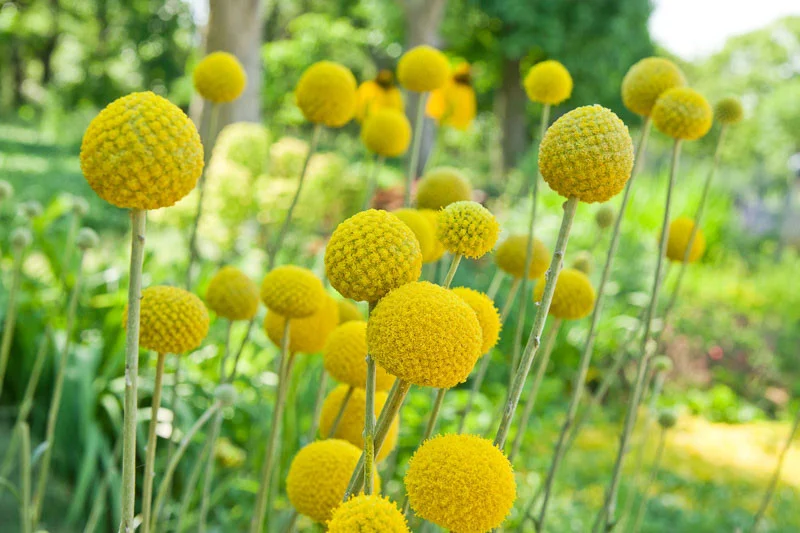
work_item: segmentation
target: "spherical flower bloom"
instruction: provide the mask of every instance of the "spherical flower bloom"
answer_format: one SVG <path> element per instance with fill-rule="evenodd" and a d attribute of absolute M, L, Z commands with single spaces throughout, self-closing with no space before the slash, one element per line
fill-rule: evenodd
<path fill-rule="evenodd" d="M 77 248 L 84 251 L 95 248 L 99 245 L 99 237 L 93 229 L 86 227 L 79 230 L 75 240 L 75 244 Z"/>
<path fill-rule="evenodd" d="M 361 139 L 367 149 L 381 157 L 397 157 L 403 155 L 408 149 L 411 139 L 411 126 L 405 114 L 401 111 L 389 108 L 374 111 L 364 120 L 361 132 Z"/>
<path fill-rule="evenodd" d="M 375 361 L 393 375 L 417 385 L 441 388 L 449 388 L 465 381 L 481 354 L 482 332 L 476 314 L 463 299 L 451 291 L 427 282 L 415 282 L 403 286 L 391 292 L 378 303 L 371 314 L 367 328 L 367 343 L 369 351 Z"/>
<path fill-rule="evenodd" d="M 350 477 L 360 458 L 361 450 L 346 441 L 338 439 L 327 439 L 313 442 L 301 449 L 292 460 L 286 480 L 287 496 L 297 512 L 308 517 L 317 522 L 324 523 L 331 519 L 333 513 L 340 505 L 349 483 Z M 376 473 L 376 486 L 379 486 L 379 479 Z"/>
<path fill-rule="evenodd" d="M 459 287 L 451 290 L 464 300 L 475 312 L 481 327 L 483 341 L 481 348 L 482 353 L 487 353 L 498 343 L 501 326 L 500 314 L 493 301 L 484 293 L 465 287 Z"/>
<path fill-rule="evenodd" d="M 372 209 L 358 213 L 341 223 L 332 234 L 325 253 L 326 272 L 332 286 L 345 297 L 358 301 L 376 302 L 391 290 L 419 278 L 421 273 L 422 255 L 419 243 L 412 230 L 396 216 L 384 211 Z"/>
<path fill-rule="evenodd" d="M 719 122 L 724 125 L 730 125 L 741 121 L 744 115 L 744 111 L 741 103 L 738 98 L 732 97 L 726 97 L 717 102 L 716 106 L 714 108 L 714 115 Z"/>
<path fill-rule="evenodd" d="M 423 263 L 431 262 L 434 255 L 437 250 L 435 244 L 437 241 L 434 230 L 429 221 L 419 210 L 410 208 L 403 208 L 391 212 L 396 216 L 411 229 L 419 241 Z"/>
<path fill-rule="evenodd" d="M 194 86 L 198 93 L 205 99 L 215 103 L 231 102 L 239 97 L 245 89 L 247 78 L 244 68 L 235 56 L 226 52 L 213 52 L 202 59 L 195 68 L 193 75 Z"/>
<path fill-rule="evenodd" d="M 475 118 L 477 109 L 476 97 L 471 80 L 470 67 L 466 62 L 456 68 L 451 79 L 442 87 L 433 91 L 427 100 L 425 112 L 427 116 L 437 121 L 440 126 L 445 125 L 461 130 L 467 130 Z"/>
<path fill-rule="evenodd" d="M 410 533 L 405 517 L 395 504 L 388 499 L 378 495 L 360 495 L 352 498 L 338 507 L 334 512 L 327 526 L 328 533 Z"/>
<path fill-rule="evenodd" d="M 529 99 L 534 102 L 551 105 L 557 105 L 570 98 L 573 87 L 573 81 L 568 71 L 560 62 L 553 60 L 547 60 L 536 64 L 529 71 L 524 80 L 523 84 Z"/>
<path fill-rule="evenodd" d="M 231 320 L 249 320 L 253 318 L 258 310 L 259 300 L 259 288 L 249 277 L 236 267 L 230 266 L 225 266 L 216 273 L 209 283 L 206 293 L 206 302 L 209 308 L 219 316 Z"/>
<path fill-rule="evenodd" d="M 339 323 L 340 325 L 350 321 L 363 321 L 363 316 L 356 304 L 349 300 L 341 299 L 336 302 L 339 308 Z"/>
<path fill-rule="evenodd" d="M 270 157 L 270 149 L 271 143 L 269 130 L 262 124 L 250 122 L 237 122 L 225 126 L 219 133 L 214 144 L 213 159 L 221 158 L 226 161 L 233 163 L 248 171 L 251 177 L 257 177 L 267 172 L 267 163 Z"/>
<path fill-rule="evenodd" d="M 346 440 L 360 449 L 364 448 L 363 436 L 365 419 L 366 403 L 366 391 L 362 388 L 353 388 L 333 437 L 334 438 Z M 323 403 L 320 418 L 320 434 L 324 439 L 329 435 L 350 387 L 349 385 L 341 384 L 330 392 Z M 379 461 L 385 459 L 396 446 L 399 432 L 399 417 L 395 417 L 389 429 L 382 446 L 375 458 Z M 375 391 L 375 417 L 382 411 L 388 397 L 388 393 L 384 391 Z"/>
<path fill-rule="evenodd" d="M 581 272 L 588 276 L 591 272 L 593 265 L 593 261 L 591 253 L 587 251 L 582 251 L 577 253 L 574 260 L 573 259 L 572 268 Z"/>
<path fill-rule="evenodd" d="M 555 318 L 566 320 L 576 320 L 588 316 L 594 307 L 596 294 L 591 282 L 585 273 L 573 268 L 565 268 L 559 273 L 549 312 Z M 545 284 L 544 280 L 539 280 L 534 290 L 534 301 L 541 302 Z"/>
<path fill-rule="evenodd" d="M 356 81 L 351 71 L 343 65 L 329 61 L 321 61 L 312 65 L 303 73 L 296 87 L 295 94 L 297 104 L 306 119 L 313 123 L 335 128 L 343 126 L 351 120 L 355 114 L 356 96 Z"/>
<path fill-rule="evenodd" d="M 693 219 L 686 217 L 678 217 L 671 222 L 668 231 L 668 238 L 666 256 L 671 260 L 677 262 L 683 262 L 685 257 L 690 238 L 695 225 Z M 706 240 L 702 229 L 698 228 L 688 259 L 689 263 L 695 262 L 702 257 L 706 247 Z"/>
<path fill-rule="evenodd" d="M 298 318 L 307 317 L 318 311 L 323 302 L 325 292 L 321 281 L 308 269 L 291 265 L 286 265 L 275 268 L 264 277 L 261 287 L 261 299 L 269 309 L 281 315 L 291 318 Z"/>
<path fill-rule="evenodd" d="M 678 66 L 668 59 L 656 57 L 647 57 L 632 65 L 623 79 L 621 90 L 623 103 L 631 111 L 642 116 L 649 116 L 656 102 L 664 91 L 677 87 L 682 87 L 686 85 L 686 79 Z"/>
<path fill-rule="evenodd" d="M 419 92 L 430 92 L 443 86 L 448 80 L 450 73 L 449 63 L 445 55 L 440 51 L 430 46 L 422 45 L 411 49 L 402 55 L 398 63 L 397 72 L 399 82 L 408 90 Z"/>
<path fill-rule="evenodd" d="M 492 249 L 497 241 L 500 229 L 497 220 L 490 211 L 476 202 L 468 201 L 460 201 L 449 205 L 440 212 L 438 219 L 437 237 L 447 250 L 454 254 L 462 255 L 471 258 L 480 258 Z"/>
<path fill-rule="evenodd" d="M 195 125 L 179 108 L 165 99 L 150 92 L 141 92 L 127 95 L 112 102 L 92 120 L 83 138 L 80 155 L 81 169 L 91 188 L 104 200 L 118 207 L 130 209 L 156 209 L 173 205 L 194 188 L 202 172 L 204 163 L 203 148 Z"/>
<path fill-rule="evenodd" d="M 678 417 L 676 411 L 669 409 L 663 409 L 658 415 L 658 422 L 661 428 L 665 429 L 669 429 L 673 427 L 677 424 Z"/>
<path fill-rule="evenodd" d="M 325 294 L 321 301 L 321 305 L 315 313 L 307 317 L 291 319 L 289 336 L 290 338 L 289 351 L 293 353 L 313 354 L 321 351 L 324 347 L 330 334 L 338 326 L 338 305 L 334 299 Z M 264 328 L 269 338 L 275 345 L 280 347 L 286 319 L 281 315 L 269 308 L 264 321 Z"/>
<path fill-rule="evenodd" d="M 142 290 L 140 318 L 140 331 L 139 344 L 144 348 L 160 353 L 181 354 L 196 349 L 206 337 L 209 327 L 209 316 L 204 304 L 197 296 L 181 288 L 166 286 L 153 286 Z M 123 324 L 127 324 L 128 309 L 126 305 L 123 315 Z"/>
<path fill-rule="evenodd" d="M 366 384 L 366 367 L 367 345 L 366 337 L 367 323 L 362 320 L 355 320 L 338 326 L 330 335 L 324 348 L 323 355 L 323 362 L 325 370 L 336 380 L 354 387 L 365 388 Z M 387 373 L 380 365 L 376 365 L 376 390 L 388 390 L 395 381 L 395 377 Z"/>
<path fill-rule="evenodd" d="M 528 235 L 516 234 L 508 237 L 499 245 L 495 253 L 495 261 L 498 267 L 515 278 L 522 278 L 524 274 L 527 250 Z M 535 279 L 543 275 L 550 263 L 550 253 L 546 246 L 539 239 L 534 238 L 532 253 L 532 259 L 528 273 L 528 279 Z"/>
<path fill-rule="evenodd" d="M 391 71 L 387 70 L 381 70 L 374 80 L 369 80 L 363 83 L 358 87 L 356 95 L 356 119 L 361 123 L 371 113 L 379 110 L 388 108 L 403 112 L 404 110 L 404 104 L 401 92 L 394 83 L 394 77 Z"/>
<path fill-rule="evenodd" d="M 500 526 L 508 515 L 516 498 L 516 485 L 511 464 L 500 449 L 494 446 L 490 440 L 470 435 L 450 434 L 433 438 L 423 443 L 412 456 L 404 481 L 410 504 L 416 515 L 446 529 L 463 533 L 483 533 Z"/>
<path fill-rule="evenodd" d="M 427 172 L 418 182 L 416 196 L 417 206 L 421 209 L 430 209 L 436 211 L 454 202 L 472 200 L 472 188 L 469 182 L 462 172 L 452 167 L 438 167 Z"/>
<path fill-rule="evenodd" d="M 663 133 L 677 140 L 695 140 L 704 136 L 711 129 L 713 118 L 713 112 L 711 106 L 701 94 L 691 88 L 679 87 L 665 91 L 657 101 L 652 111 L 652 117 L 655 127 Z"/>
<path fill-rule="evenodd" d="M 604 202 L 619 193 L 624 187 L 631 174 L 634 158 L 633 142 L 626 126 L 613 112 L 599 105 L 580 107 L 561 116 L 547 131 L 540 145 L 539 168 L 544 179 L 553 190 L 564 197 L 576 197 L 583 202 Z"/>
<path fill-rule="evenodd" d="M 418 209 L 417 211 L 424 216 L 431 226 L 433 233 L 433 244 L 432 249 L 427 257 L 423 256 L 423 262 L 428 263 L 438 261 L 443 256 L 446 251 L 443 245 L 436 236 L 438 225 L 438 211 L 430 209 Z"/>
<path fill-rule="evenodd" d="M 605 229 L 611 226 L 615 221 L 616 217 L 613 209 L 608 205 L 603 205 L 595 212 L 595 221 L 598 227 L 602 229 Z"/>

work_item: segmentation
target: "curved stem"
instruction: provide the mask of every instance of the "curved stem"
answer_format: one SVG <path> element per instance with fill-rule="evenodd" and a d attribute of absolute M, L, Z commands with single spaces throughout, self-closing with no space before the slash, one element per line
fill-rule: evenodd
<path fill-rule="evenodd" d="M 486 294 L 491 300 L 494 300 L 505 277 L 504 271 L 500 269 L 497 269 L 487 289 Z"/>
<path fill-rule="evenodd" d="M 638 532 L 641 526 L 641 523 L 644 517 L 649 497 L 648 494 L 651 487 L 657 478 L 659 472 L 661 460 L 663 455 L 666 439 L 666 429 L 662 429 L 659 434 L 659 439 L 655 456 L 653 462 L 648 480 L 646 484 L 642 489 L 642 494 L 638 510 L 635 519 L 633 527 L 631 531 L 634 533 Z"/>
<path fill-rule="evenodd" d="M 21 495 L 20 518 L 23 533 L 31 533 L 33 529 L 33 521 L 31 505 L 31 452 L 29 427 L 27 423 L 23 422 L 19 428 L 19 436 L 21 444 L 20 449 L 20 491 Z"/>
<path fill-rule="evenodd" d="M 451 264 L 443 282 L 442 285 L 445 288 L 449 288 L 452 282 L 461 260 L 463 256 L 459 254 L 453 256 Z"/>
<path fill-rule="evenodd" d="M 377 181 L 380 170 L 383 166 L 384 160 L 384 156 L 376 156 L 373 163 L 368 179 L 364 199 L 362 203 L 362 212 L 370 208 L 377 186 Z"/>
<path fill-rule="evenodd" d="M 158 412 L 160 408 L 162 384 L 166 355 L 163 353 L 158 353 L 154 386 L 151 404 L 151 416 L 148 431 L 148 438 L 146 450 L 146 457 L 143 486 L 142 505 L 142 533 L 148 533 L 149 529 L 152 498 L 153 480 L 155 473 L 155 455 L 157 444 L 157 439 L 156 430 L 158 423 Z"/>
<path fill-rule="evenodd" d="M 347 390 L 340 406 L 339 410 L 329 431 L 327 437 L 329 439 L 334 437 L 342 419 L 347 406 L 352 395 L 354 391 L 354 386 L 349 386 Z"/>
<path fill-rule="evenodd" d="M 424 115 L 425 101 L 427 96 L 426 92 L 417 94 L 416 109 L 416 119 L 414 125 L 412 150 L 409 157 L 409 164 L 406 179 L 404 195 L 404 207 L 410 207 L 411 203 L 411 193 L 416 175 L 419 160 L 422 136 L 424 128 Z"/>
<path fill-rule="evenodd" d="M 184 488 L 184 492 L 181 501 L 179 511 L 177 515 L 177 523 L 175 527 L 175 533 L 181 533 L 183 530 L 183 519 L 187 516 L 190 505 L 202 471 L 204 463 L 203 461 L 207 454 L 213 455 L 213 450 L 209 447 L 210 441 L 206 440 L 205 444 L 196 458 L 194 464 Z M 169 492 L 169 487 L 166 488 Z"/>
<path fill-rule="evenodd" d="M 255 317 L 249 321 L 245 334 L 239 348 L 236 352 L 232 369 L 230 373 L 226 378 L 226 382 L 232 382 L 237 372 L 240 359 L 244 349 L 248 342 L 252 331 L 253 326 L 255 322 L 256 318 Z"/>
<path fill-rule="evenodd" d="M 17 295 L 20 289 L 22 274 L 22 268 L 25 255 L 24 250 L 19 250 L 14 258 L 11 288 L 8 293 L 6 308 L 6 314 L 3 329 L 2 341 L 0 339 L 0 396 L 2 396 L 5 375 L 7 370 L 17 313 Z"/>
<path fill-rule="evenodd" d="M 491 353 L 487 353 L 483 355 L 482 360 L 477 373 L 474 378 L 466 406 L 461 414 L 457 433 L 461 434 L 464 429 L 467 417 L 470 413 L 474 404 L 474 401 L 481 387 L 491 361 Z"/>

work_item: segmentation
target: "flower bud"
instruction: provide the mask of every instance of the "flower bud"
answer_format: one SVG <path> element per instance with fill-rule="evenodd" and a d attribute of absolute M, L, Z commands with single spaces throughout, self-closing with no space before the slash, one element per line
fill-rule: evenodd
<path fill-rule="evenodd" d="M 215 395 L 216 399 L 220 402 L 223 407 L 229 407 L 235 404 L 237 396 L 236 390 L 232 384 L 221 384 L 216 388 Z"/>
<path fill-rule="evenodd" d="M 90 228 L 86 227 L 81 228 L 76 238 L 76 246 L 81 250 L 85 251 L 89 249 L 97 247 L 99 243 L 99 238 L 96 232 Z"/>
<path fill-rule="evenodd" d="M 660 412 L 658 416 L 658 422 L 660 426 L 664 429 L 669 429 L 675 426 L 678 418 L 677 413 L 673 410 L 669 409 L 665 409 Z"/>
<path fill-rule="evenodd" d="M 32 242 L 32 235 L 29 229 L 22 227 L 18 227 L 12 231 L 10 240 L 13 248 L 18 251 L 20 251 L 28 247 Z"/>

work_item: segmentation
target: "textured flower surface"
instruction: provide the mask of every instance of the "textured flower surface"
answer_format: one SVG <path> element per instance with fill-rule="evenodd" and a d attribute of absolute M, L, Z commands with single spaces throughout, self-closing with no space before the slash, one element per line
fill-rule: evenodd
<path fill-rule="evenodd" d="M 398 81 L 408 90 L 419 92 L 430 92 L 443 86 L 448 80 L 450 73 L 450 67 L 446 56 L 440 51 L 430 46 L 420 45 L 408 51 L 400 58 L 397 68 Z"/>
<path fill-rule="evenodd" d="M 524 80 L 523 84 L 529 99 L 534 102 L 552 105 L 556 105 L 568 99 L 571 95 L 573 87 L 573 81 L 567 69 L 560 62 L 553 60 L 547 60 L 536 64 L 529 71 Z"/>
<path fill-rule="evenodd" d="M 632 171 L 634 159 L 633 143 L 627 128 L 620 118 L 611 111 L 599 105 L 578 107 L 562 116 L 547 130 L 540 147 L 539 168 L 544 179 L 553 190 L 565 197 L 576 197 L 583 202 L 604 202 L 619 193 L 624 187 Z"/>
<path fill-rule="evenodd" d="M 476 436 L 451 434 L 432 438 L 421 445 L 411 458 L 404 481 L 410 504 L 416 515 L 444 528 L 461 533 L 483 533 L 501 525 L 509 513 L 516 498 L 516 485 L 511 464 L 502 452 L 488 440 Z"/>
<path fill-rule="evenodd" d="M 315 124 L 322 124 L 328 127 L 342 127 L 351 120 L 355 114 L 356 98 L 356 81 L 351 71 L 343 65 L 329 61 L 321 61 L 312 65 L 303 73 L 296 87 L 295 94 L 297 104 L 306 119 Z"/>
<path fill-rule="evenodd" d="M 316 312 L 322 305 L 325 293 L 322 283 L 309 269 L 292 265 L 286 265 L 275 268 L 264 277 L 261 287 L 261 297 L 267 308 L 281 315 L 293 318 L 300 318 L 309 316 Z"/>
<path fill-rule="evenodd" d="M 225 266 L 216 273 L 209 283 L 206 293 L 206 302 L 209 308 L 219 316 L 231 320 L 249 320 L 253 318 L 258 310 L 259 300 L 259 290 L 257 285 L 245 274 L 237 268 L 230 266 Z"/>
<path fill-rule="evenodd" d="M 469 182 L 462 172 L 452 167 L 438 167 L 427 172 L 418 182 L 416 196 L 417 206 L 421 209 L 430 209 L 436 211 L 454 202 L 472 200 L 472 188 Z"/>
<path fill-rule="evenodd" d="M 421 250 L 423 263 L 431 262 L 437 251 L 435 245 L 437 241 L 433 227 L 427 217 L 418 210 L 411 208 L 403 208 L 391 212 L 396 216 L 411 229 L 417 238 Z"/>
<path fill-rule="evenodd" d="M 364 320 L 362 312 L 355 303 L 349 300 L 341 299 L 336 302 L 339 308 L 339 324 L 343 324 L 350 321 L 362 321 Z"/>
<path fill-rule="evenodd" d="M 717 102 L 714 108 L 714 116 L 722 125 L 730 125 L 741 121 L 744 115 L 744 111 L 741 103 L 739 99 L 734 97 L 726 97 Z"/>
<path fill-rule="evenodd" d="M 498 267 L 515 278 L 524 277 L 528 235 L 517 234 L 508 236 L 495 250 L 495 261 Z M 528 279 L 534 279 L 540 277 L 548 268 L 550 261 L 550 253 L 546 246 L 539 240 L 534 238 L 532 254 L 532 261 L 528 273 Z"/>
<path fill-rule="evenodd" d="M 313 314 L 307 317 L 291 319 L 290 328 L 290 338 L 289 351 L 293 353 L 302 353 L 311 354 L 319 352 L 323 349 L 329 336 L 338 324 L 338 305 L 334 299 L 326 294 L 322 298 L 320 308 Z M 276 346 L 280 346 L 285 324 L 285 317 L 269 309 L 264 319 L 264 328 L 269 338 Z"/>
<path fill-rule="evenodd" d="M 470 68 L 468 64 L 464 63 L 455 68 L 452 78 L 442 87 L 433 91 L 428 98 L 426 105 L 426 115 L 434 119 L 441 125 L 446 125 L 461 130 L 467 130 L 475 118 L 477 109 L 476 96 L 471 81 Z"/>
<path fill-rule="evenodd" d="M 332 286 L 342 295 L 353 300 L 375 302 L 393 289 L 420 278 L 422 263 L 422 255 L 419 243 L 412 230 L 396 216 L 384 211 L 372 209 L 358 213 L 341 223 L 332 234 L 325 252 L 325 264 L 326 272 Z"/>
<path fill-rule="evenodd" d="M 112 102 L 92 120 L 82 140 L 80 159 L 81 169 L 91 188 L 104 200 L 118 207 L 130 209 L 156 209 L 173 205 L 193 189 L 202 172 L 204 163 L 203 148 L 195 125 L 179 108 L 165 99 L 150 92 L 141 92 L 127 95 Z"/>
<path fill-rule="evenodd" d="M 373 112 L 364 120 L 361 131 L 361 139 L 368 150 L 382 157 L 397 157 L 403 155 L 408 149 L 411 139 L 411 126 L 405 114 L 401 111 L 389 108 L 384 108 Z"/>
<path fill-rule="evenodd" d="M 471 258 L 479 258 L 491 251 L 497 241 L 500 229 L 499 224 L 493 214 L 479 203 L 470 201 L 459 201 L 449 205 L 440 212 L 438 217 L 437 238 L 449 252 Z"/>
<path fill-rule="evenodd" d="M 323 352 L 323 361 L 324 367 L 334 379 L 353 387 L 366 388 L 366 367 L 367 345 L 366 337 L 367 323 L 362 320 L 355 320 L 340 325 L 330 334 Z M 376 365 L 376 390 L 388 390 L 395 381 L 395 377 L 387 373 L 380 365 Z"/>
<path fill-rule="evenodd" d="M 451 291 L 427 282 L 415 282 L 403 286 L 391 292 L 379 302 L 371 314 L 367 328 L 367 344 L 370 353 L 376 361 L 391 374 L 416 385 L 444 388 L 449 388 L 465 381 L 481 354 L 482 336 L 481 328 L 475 313 L 464 300 Z"/>
<path fill-rule="evenodd" d="M 140 318 L 140 335 L 139 342 L 141 347 L 160 353 L 181 354 L 196 349 L 206 337 L 209 327 L 209 316 L 205 306 L 199 298 L 191 293 L 180 288 L 167 286 L 154 286 L 142 290 Z M 127 325 L 127 305 L 123 314 L 123 324 Z"/>
<path fill-rule="evenodd" d="M 245 89 L 247 77 L 243 67 L 235 56 L 226 52 L 213 52 L 202 59 L 196 67 L 193 73 L 193 82 L 196 90 L 205 99 L 215 103 L 231 102 L 240 96 Z"/>
<path fill-rule="evenodd" d="M 433 245 L 430 254 L 426 259 L 423 255 L 423 261 L 427 263 L 438 261 L 444 254 L 446 250 L 443 244 L 441 243 L 436 235 L 438 226 L 438 211 L 430 209 L 418 209 L 417 211 L 424 216 L 431 226 L 433 234 Z"/>
<path fill-rule="evenodd" d="M 591 313 L 595 302 L 595 290 L 586 274 L 574 268 L 564 268 L 558 275 L 549 314 L 557 318 L 565 320 L 574 320 L 586 317 Z M 545 284 L 544 280 L 539 280 L 534 290 L 534 301 L 541 301 Z"/>
<path fill-rule="evenodd" d="M 493 301 L 484 293 L 465 287 L 459 287 L 451 290 L 464 300 L 475 312 L 481 327 L 483 341 L 481 351 L 485 354 L 497 344 L 501 328 L 500 314 Z"/>
<path fill-rule="evenodd" d="M 686 217 L 678 217 L 671 222 L 668 231 L 668 239 L 666 255 L 670 260 L 677 262 L 683 262 L 692 232 L 695 225 L 693 219 Z M 702 229 L 698 228 L 687 262 L 694 262 L 701 258 L 706 248 L 706 240 Z"/>
<path fill-rule="evenodd" d="M 652 117 L 655 127 L 663 133 L 675 139 L 682 140 L 695 140 L 701 138 L 710 130 L 713 120 L 713 112 L 711 106 L 701 94 L 691 88 L 681 87 L 665 91 L 657 101 L 652 111 Z"/>
<path fill-rule="evenodd" d="M 387 70 L 381 70 L 374 80 L 369 80 L 364 82 L 358 87 L 356 96 L 357 100 L 356 107 L 356 119 L 361 123 L 371 113 L 383 109 L 388 108 L 403 112 L 404 110 L 404 104 L 401 92 L 394 83 L 394 77 L 391 71 Z"/>
<path fill-rule="evenodd" d="M 337 508 L 327 526 L 328 533 L 410 533 L 405 517 L 398 507 L 387 498 L 377 495 L 359 495 L 351 498 L 348 502 L 344 503 Z"/>
<path fill-rule="evenodd" d="M 686 85 L 686 79 L 677 65 L 668 59 L 656 57 L 647 57 L 632 65 L 623 79 L 621 90 L 623 103 L 630 111 L 643 116 L 649 116 L 656 102 L 663 92 L 674 87 L 682 87 Z"/>

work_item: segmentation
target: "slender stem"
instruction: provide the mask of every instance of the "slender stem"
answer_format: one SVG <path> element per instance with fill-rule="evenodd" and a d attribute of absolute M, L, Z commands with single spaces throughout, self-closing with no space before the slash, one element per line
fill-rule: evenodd
<path fill-rule="evenodd" d="M 450 389 L 444 388 L 439 388 L 436 392 L 435 398 L 433 403 L 426 427 L 420 441 L 420 445 L 424 444 L 433 434 L 436 426 L 443 401 L 446 393 Z M 410 518 L 410 505 L 407 493 L 403 505 L 403 512 L 407 518 Z"/>
<path fill-rule="evenodd" d="M 366 495 L 371 495 L 374 490 L 374 477 L 376 452 L 375 447 L 375 401 L 376 379 L 376 365 L 374 360 L 368 352 L 366 359 L 365 407 L 364 438 L 364 452 L 365 457 L 364 474 L 365 479 L 364 486 L 364 491 Z M 375 302 L 370 302 L 369 307 L 369 314 L 371 314 L 375 306 Z"/>
<path fill-rule="evenodd" d="M 362 211 L 369 209 L 371 205 L 377 186 L 377 179 L 384 162 L 384 156 L 376 156 L 373 163 L 372 168 L 369 174 L 365 195 L 362 205 Z"/>
<path fill-rule="evenodd" d="M 349 386 L 342 401 L 338 412 L 335 419 L 328 433 L 327 438 L 334 438 L 334 437 L 342 419 L 347 406 L 352 395 L 354 391 L 354 386 Z"/>
<path fill-rule="evenodd" d="M 412 149 L 409 156 L 409 163 L 406 180 L 404 195 L 404 207 L 410 207 L 411 203 L 411 193 L 416 176 L 420 153 L 422 136 L 424 129 L 424 115 L 425 101 L 427 97 L 427 93 L 419 93 L 416 102 L 416 117 L 414 125 Z"/>
<path fill-rule="evenodd" d="M 249 340 L 252 329 L 256 319 L 254 318 L 249 321 L 246 331 L 241 344 L 239 348 L 236 352 L 234 359 L 234 363 L 231 372 L 227 377 L 226 382 L 231 382 L 234 378 L 237 372 L 239 363 L 244 349 L 247 344 Z"/>
<path fill-rule="evenodd" d="M 473 380 L 472 386 L 468 397 L 466 406 L 461 414 L 457 433 L 459 434 L 463 433 L 467 417 L 470 413 L 473 407 L 475 399 L 480 389 L 491 362 L 491 354 L 488 353 L 483 355 L 478 371 Z"/>
<path fill-rule="evenodd" d="M 494 300 L 505 277 L 504 271 L 500 269 L 497 269 L 486 292 L 487 296 L 492 300 Z"/>
<path fill-rule="evenodd" d="M 178 404 L 179 398 L 178 394 L 181 376 L 182 358 L 178 355 L 174 355 L 175 362 L 173 376 L 173 381 L 171 389 L 170 408 L 172 412 L 172 420 L 170 426 L 166 458 L 166 462 L 169 463 L 175 451 L 177 444 L 173 438 L 179 423 L 178 416 Z M 168 494 L 171 494 L 171 490 L 168 490 Z"/>
<path fill-rule="evenodd" d="M 175 533 L 181 533 L 183 530 L 183 520 L 188 515 L 188 511 L 199 480 L 200 476 L 203 471 L 204 459 L 209 454 L 213 456 L 214 452 L 210 447 L 210 441 L 206 440 L 205 444 L 196 458 L 194 464 L 184 488 L 183 495 L 181 499 L 180 507 L 177 516 L 177 523 L 175 527 Z"/>
<path fill-rule="evenodd" d="M 22 274 L 22 268 L 25 255 L 24 250 L 18 250 L 14 258 L 12 278 L 11 286 L 8 293 L 2 339 L 0 342 L 0 396 L 2 396 L 5 375 L 7 370 L 17 313 L 17 295 L 20 289 Z"/>
<path fill-rule="evenodd" d="M 459 254 L 454 254 L 451 264 L 443 282 L 442 285 L 445 288 L 449 288 L 452 282 L 459 265 L 463 256 Z"/>
<path fill-rule="evenodd" d="M 91 508 L 90 513 L 82 533 L 94 533 L 100 520 L 102 511 L 103 512 L 108 489 L 110 482 L 108 472 L 103 478 Z"/>
<path fill-rule="evenodd" d="M 642 494 L 638 510 L 635 519 L 633 527 L 631 531 L 635 533 L 640 529 L 642 521 L 644 517 L 649 497 L 648 494 L 651 487 L 656 480 L 660 469 L 660 465 L 665 446 L 667 429 L 661 429 L 659 435 L 659 439 L 656 452 L 646 485 L 642 489 Z"/>
<path fill-rule="evenodd" d="M 20 490 L 21 494 L 20 519 L 23 533 L 30 533 L 33 529 L 33 521 L 31 505 L 31 451 L 29 425 L 24 421 L 19 428 L 19 435 L 21 443 L 20 450 Z"/>
<path fill-rule="evenodd" d="M 505 323 L 505 322 L 508 317 L 513 306 L 515 300 L 520 288 L 522 282 L 522 278 L 514 278 L 510 287 L 506 301 L 501 312 L 501 323 Z M 516 365 L 512 364 L 512 369 L 516 368 Z"/>
<path fill-rule="evenodd" d="M 290 511 L 290 514 L 286 524 L 283 529 L 283 533 L 291 533 L 295 531 L 295 527 L 297 519 L 298 519 L 299 515 L 296 510 L 292 508 Z"/>
<path fill-rule="evenodd" d="M 143 486 L 142 507 L 142 533 L 148 533 L 149 528 L 152 499 L 153 481 L 155 473 L 155 455 L 157 444 L 157 439 L 156 430 L 158 423 L 158 412 L 160 408 L 162 385 L 166 354 L 162 353 L 158 353 L 153 393 L 151 404 L 151 416 L 148 431 L 148 438 L 146 452 L 146 457 Z"/>
<path fill-rule="evenodd" d="M 80 220 L 81 218 L 79 214 L 73 211 L 72 215 L 70 219 L 69 227 L 64 246 L 64 256 L 62 260 L 62 270 L 61 279 L 62 283 L 66 284 L 66 274 L 69 269 L 70 263 L 72 259 L 72 254 L 74 247 L 74 243 L 80 224 Z"/>
<path fill-rule="evenodd" d="M 323 367 L 322 369 L 319 382 L 314 385 L 317 387 L 317 392 L 311 424 L 309 430 L 308 439 L 309 443 L 315 439 L 319 428 L 321 412 L 327 390 L 328 374 Z"/>

